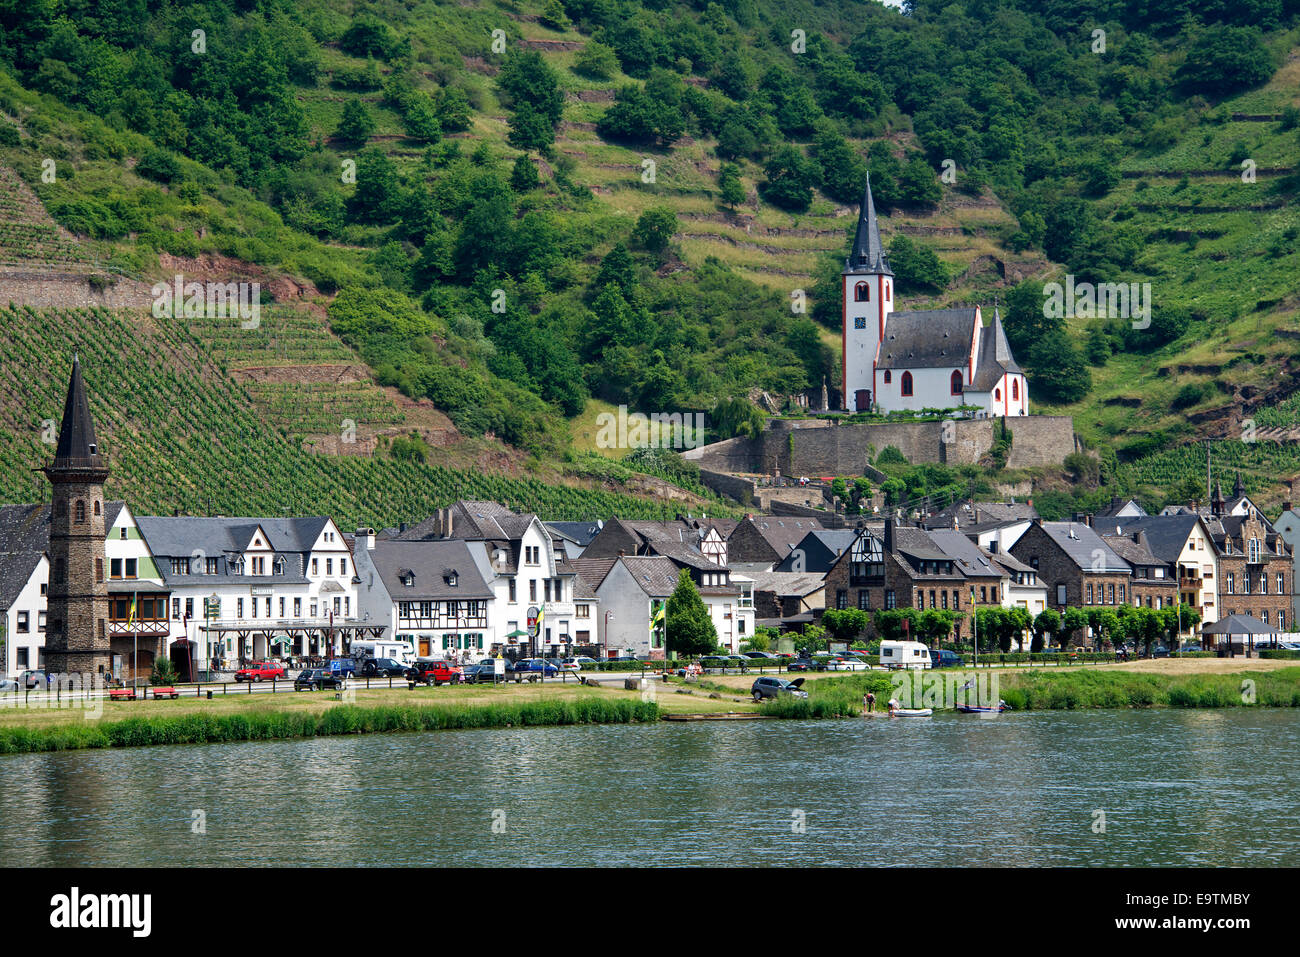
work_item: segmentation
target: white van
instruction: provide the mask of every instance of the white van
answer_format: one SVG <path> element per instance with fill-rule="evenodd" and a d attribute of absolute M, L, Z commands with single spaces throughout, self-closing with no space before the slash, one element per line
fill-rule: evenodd
<path fill-rule="evenodd" d="M 391 658 L 408 665 L 413 662 L 414 656 L 409 642 L 390 640 L 362 640 L 351 642 L 349 650 L 352 658 L 359 661 L 365 658 Z"/>
<path fill-rule="evenodd" d="M 912 669 L 925 670 L 931 668 L 931 659 L 928 647 L 920 642 L 910 641 L 887 641 L 881 641 L 879 655 L 881 666 L 887 669 Z"/>

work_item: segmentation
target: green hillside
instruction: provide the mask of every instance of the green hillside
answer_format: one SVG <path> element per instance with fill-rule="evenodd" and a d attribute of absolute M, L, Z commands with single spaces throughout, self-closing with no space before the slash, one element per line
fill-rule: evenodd
<path fill-rule="evenodd" d="M 0 259 L 91 272 L 114 284 L 185 274 L 262 279 L 276 301 L 253 334 L 206 320 L 192 334 L 256 416 L 286 442 L 356 460 L 384 459 L 413 431 L 435 461 L 452 467 L 625 482 L 626 472 L 594 462 L 591 426 L 594 409 L 701 410 L 763 390 L 779 396 L 837 381 L 838 270 L 865 174 L 870 171 L 904 307 L 998 300 L 1039 411 L 1068 412 L 1098 458 L 1037 479 L 1061 509 L 1128 492 L 1155 506 L 1194 487 L 1197 437 L 1226 440 L 1215 461 L 1239 463 L 1258 491 L 1291 472 L 1286 429 L 1297 424 L 1289 333 L 1297 307 L 1298 0 L 1236 3 L 917 0 L 905 12 L 866 2 L 546 0 L 468 4 L 265 0 L 169 5 L 0 0 L 0 170 L 14 170 L 54 219 L 45 223 L 16 190 L 14 226 L 0 226 Z M 1045 317 L 1041 284 L 1069 273 L 1080 281 L 1152 283 L 1152 327 L 1134 331 L 1125 320 Z M 355 422 L 360 441 L 340 448 L 337 422 Z M 1257 182 L 1240 182 L 1244 160 L 1256 166 Z M 669 461 L 659 473 L 691 484 Z"/>

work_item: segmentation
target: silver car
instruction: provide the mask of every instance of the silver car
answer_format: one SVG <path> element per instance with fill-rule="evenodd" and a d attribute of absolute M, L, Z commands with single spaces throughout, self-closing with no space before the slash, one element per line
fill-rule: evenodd
<path fill-rule="evenodd" d="M 769 698 L 775 698 L 785 695 L 801 698 L 808 698 L 808 693 L 800 689 L 805 678 L 789 680 L 776 677 L 764 676 L 756 679 L 750 689 L 755 702 L 760 702 Z"/>

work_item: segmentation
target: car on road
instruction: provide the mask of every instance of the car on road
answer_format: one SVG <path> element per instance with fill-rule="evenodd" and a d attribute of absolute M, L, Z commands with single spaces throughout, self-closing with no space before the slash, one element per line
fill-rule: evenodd
<path fill-rule="evenodd" d="M 742 657 L 752 659 L 759 659 L 771 661 L 777 659 L 777 655 L 768 652 L 760 651 L 750 651 L 743 653 Z"/>
<path fill-rule="evenodd" d="M 272 680 L 282 680 L 286 678 L 287 672 L 282 664 L 272 661 L 255 662 L 255 663 L 236 671 L 234 678 L 236 682 L 244 681 L 257 682 Z"/>
<path fill-rule="evenodd" d="M 490 683 L 495 681 L 496 675 L 495 663 L 493 659 L 486 659 L 472 665 L 465 666 L 462 672 L 462 680 L 466 683 Z"/>
<path fill-rule="evenodd" d="M 4 678 L 0 678 L 0 692 L 16 691 L 20 690 L 20 686 L 17 680 L 6 677 Z"/>
<path fill-rule="evenodd" d="M 25 670 L 19 677 L 18 681 L 28 690 L 47 687 L 48 682 L 48 677 L 45 671 L 39 670 Z"/>
<path fill-rule="evenodd" d="M 408 680 L 435 686 L 456 683 L 460 677 L 446 661 L 438 659 L 422 658 L 417 658 L 413 665 L 405 670 L 404 675 Z"/>
<path fill-rule="evenodd" d="M 930 649 L 931 665 L 932 669 L 948 667 L 961 667 L 964 663 L 961 657 L 954 652 L 947 650 Z"/>
<path fill-rule="evenodd" d="M 325 669 L 314 668 L 301 670 L 294 680 L 294 691 L 309 689 L 322 690 L 326 687 L 344 689 L 348 686 L 346 676 L 330 672 Z"/>
<path fill-rule="evenodd" d="M 323 668 L 333 674 L 344 677 L 355 677 L 357 670 L 357 663 L 355 659 L 348 657 L 330 659 Z"/>
<path fill-rule="evenodd" d="M 833 671 L 861 671 L 870 670 L 870 664 L 854 657 L 842 656 L 834 656 L 826 662 L 826 670 Z"/>
<path fill-rule="evenodd" d="M 517 684 L 524 680 L 535 681 L 540 678 L 558 676 L 559 669 L 543 659 L 535 658 L 517 660 L 507 668 L 507 678 L 513 678 Z"/>
<path fill-rule="evenodd" d="M 593 658 L 585 656 L 575 656 L 577 657 L 566 658 L 563 663 L 565 667 L 571 670 L 577 670 L 592 665 L 598 664 L 597 660 Z"/>
<path fill-rule="evenodd" d="M 787 662 L 786 667 L 786 671 L 799 672 L 822 671 L 826 670 L 824 659 L 819 659 L 811 657 L 800 657 Z"/>
<path fill-rule="evenodd" d="M 785 695 L 801 698 L 807 698 L 809 694 L 801 689 L 804 678 L 798 678 L 791 680 L 769 676 L 761 676 L 755 680 L 751 688 L 751 693 L 755 702 L 770 698 L 774 699 L 780 696 Z"/>
<path fill-rule="evenodd" d="M 367 658 L 361 662 L 358 674 L 362 677 L 405 677 L 409 667 L 392 658 Z"/>

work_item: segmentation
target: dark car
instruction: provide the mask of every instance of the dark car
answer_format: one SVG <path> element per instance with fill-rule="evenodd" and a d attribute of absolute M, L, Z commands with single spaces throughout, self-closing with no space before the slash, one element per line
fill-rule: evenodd
<path fill-rule="evenodd" d="M 44 687 L 47 682 L 47 676 L 44 671 L 36 670 L 28 670 L 23 672 L 18 680 L 24 685 L 27 690 Z"/>
<path fill-rule="evenodd" d="M 751 651 L 743 653 L 743 657 L 751 659 L 776 660 L 777 656 L 776 655 L 768 652 L 758 651 Z"/>
<path fill-rule="evenodd" d="M 934 669 L 948 667 L 961 667 L 964 663 L 960 656 L 949 650 L 939 650 L 931 649 L 929 653 L 931 660 L 931 667 Z"/>
<path fill-rule="evenodd" d="M 326 687 L 343 689 L 347 687 L 347 678 L 343 674 L 318 668 L 301 670 L 294 680 L 294 687 L 295 691 L 306 689 L 322 690 Z"/>
<path fill-rule="evenodd" d="M 491 660 L 485 660 L 476 664 L 467 666 L 463 669 L 462 678 L 465 683 L 478 683 L 483 682 L 490 683 L 495 681 L 496 676 L 495 663 Z"/>
<path fill-rule="evenodd" d="M 800 688 L 805 679 L 799 678 L 791 680 L 775 677 L 764 676 L 756 679 L 750 689 L 755 702 L 786 695 L 802 698 L 807 698 L 808 694 Z"/>
<path fill-rule="evenodd" d="M 815 670 L 820 670 L 812 658 L 802 657 L 789 660 L 786 664 L 786 670 L 794 672 L 807 672 Z"/>
<path fill-rule="evenodd" d="M 559 675 L 559 669 L 542 659 L 532 658 L 517 661 L 507 668 L 507 679 L 512 678 L 517 683 L 527 680 L 534 682 L 543 677 L 553 677 Z"/>
<path fill-rule="evenodd" d="M 368 658 L 363 660 L 358 673 L 363 677 L 405 677 L 408 669 L 406 666 L 394 659 L 388 658 Z"/>
<path fill-rule="evenodd" d="M 351 658 L 334 658 L 327 662 L 324 670 L 338 677 L 344 677 L 355 676 L 357 671 L 357 664 L 355 660 Z"/>

